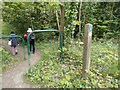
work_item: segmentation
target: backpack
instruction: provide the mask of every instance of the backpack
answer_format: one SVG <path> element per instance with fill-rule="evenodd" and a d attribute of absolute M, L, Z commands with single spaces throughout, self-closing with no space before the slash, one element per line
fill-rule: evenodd
<path fill-rule="evenodd" d="M 35 39 L 35 36 L 32 34 L 30 38 L 31 39 Z"/>

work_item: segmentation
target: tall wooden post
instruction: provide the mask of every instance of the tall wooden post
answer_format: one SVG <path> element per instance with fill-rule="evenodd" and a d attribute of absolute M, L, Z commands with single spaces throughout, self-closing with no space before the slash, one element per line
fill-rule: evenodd
<path fill-rule="evenodd" d="M 2 11 L 1 9 L 0 11 L 0 36 L 2 36 L 2 25 L 3 21 L 2 16 Z M 0 90 L 2 90 L 2 69 L 0 69 Z M 1 59 L 0 63 L 0 67 L 2 67 L 2 54 L 0 54 L 0 61 Z M 0 2 L 0 6 L 2 10 L 2 5 L 4 3 Z M 1 45 L 0 43 L 0 47 L 2 47 L 2 39 L 0 39 Z"/>
<path fill-rule="evenodd" d="M 92 33 L 92 31 L 93 25 L 88 23 L 88 24 L 85 25 L 84 36 L 84 43 L 83 56 L 83 64 L 82 77 L 86 77 L 87 74 L 85 70 L 88 70 L 89 72 L 90 61 L 91 47 Z"/>
<path fill-rule="evenodd" d="M 118 34 L 118 77 L 120 77 L 120 38 L 120 34 Z M 118 88 L 120 88 L 120 78 L 118 80 Z"/>

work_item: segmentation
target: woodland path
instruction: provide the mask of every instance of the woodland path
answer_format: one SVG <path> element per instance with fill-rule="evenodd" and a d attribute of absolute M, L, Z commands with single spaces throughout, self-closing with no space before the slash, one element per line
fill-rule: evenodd
<path fill-rule="evenodd" d="M 24 82 L 23 76 L 24 72 L 28 70 L 29 68 L 28 59 L 27 50 L 26 48 L 25 52 L 27 60 L 25 60 L 23 61 L 24 56 L 23 52 L 23 48 L 22 46 L 18 46 L 17 48 L 18 50 L 18 54 L 12 57 L 16 58 L 20 61 L 19 63 L 12 66 L 11 68 L 6 70 L 7 71 L 2 71 L 2 88 L 30 88 L 31 86 L 25 83 Z M 35 54 L 32 54 L 31 52 L 31 66 L 35 65 L 40 59 L 40 51 L 36 50 Z M 11 49 L 10 46 L 8 46 L 6 41 L 4 40 L 2 40 L 2 45 L 4 49 L 11 53 Z"/>

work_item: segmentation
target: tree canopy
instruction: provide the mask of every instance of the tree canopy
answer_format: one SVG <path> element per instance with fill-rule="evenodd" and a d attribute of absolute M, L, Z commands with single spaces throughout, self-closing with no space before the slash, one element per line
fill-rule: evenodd
<path fill-rule="evenodd" d="M 62 15 L 60 14 L 64 14 L 65 19 L 64 22 L 64 28 L 62 28 L 65 40 L 66 43 L 70 43 L 71 39 L 71 38 L 75 38 L 78 36 L 79 28 L 79 10 L 80 2 L 64 2 L 64 6 L 62 2 L 4 2 L 3 5 L 2 12 L 3 21 L 6 22 L 11 25 L 16 29 L 17 34 L 24 34 L 29 27 L 33 28 L 34 30 L 37 29 L 41 30 L 46 29 L 59 29 L 58 24 L 59 23 L 63 22 L 61 17 Z M 119 33 L 120 25 L 119 27 L 120 15 L 120 2 L 84 2 L 82 3 L 81 12 L 81 30 L 80 37 L 77 38 L 82 38 L 84 33 L 84 28 L 85 24 L 89 23 L 93 24 L 93 36 L 97 38 L 110 38 L 115 36 Z M 63 6 L 65 10 L 63 11 L 66 13 L 61 13 L 62 11 L 61 6 Z M 56 9 L 57 10 L 58 18 L 56 15 Z M 49 33 L 48 35 L 46 35 L 44 36 L 50 37 Z M 58 19 L 59 21 L 56 20 Z"/>

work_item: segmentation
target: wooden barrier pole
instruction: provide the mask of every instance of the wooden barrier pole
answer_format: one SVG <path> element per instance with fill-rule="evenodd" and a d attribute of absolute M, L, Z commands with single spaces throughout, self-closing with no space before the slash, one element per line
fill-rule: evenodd
<path fill-rule="evenodd" d="M 92 35 L 92 31 L 93 25 L 91 24 L 87 24 L 85 25 L 84 36 L 84 43 L 83 56 L 83 64 L 82 77 L 86 77 L 87 73 L 84 71 L 87 70 L 89 71 L 90 61 L 91 45 Z"/>

